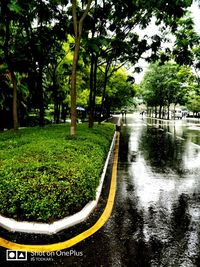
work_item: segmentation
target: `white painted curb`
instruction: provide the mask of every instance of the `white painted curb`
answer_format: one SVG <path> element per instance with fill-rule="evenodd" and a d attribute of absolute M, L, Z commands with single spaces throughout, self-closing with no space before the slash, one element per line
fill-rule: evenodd
<path fill-rule="evenodd" d="M 71 216 L 66 217 L 51 224 L 44 223 L 26 222 L 27 221 L 21 222 L 0 215 L 0 226 L 10 231 L 15 232 L 22 232 L 40 234 L 47 234 L 49 235 L 54 234 L 64 229 L 66 229 L 77 224 L 78 224 L 86 219 L 92 212 L 96 206 L 98 202 L 101 192 L 106 172 L 110 156 L 115 142 L 116 136 L 116 132 L 115 132 L 107 157 L 103 170 L 100 180 L 99 186 L 97 188 L 96 195 L 96 199 L 92 201 L 91 201 L 79 212 Z"/>

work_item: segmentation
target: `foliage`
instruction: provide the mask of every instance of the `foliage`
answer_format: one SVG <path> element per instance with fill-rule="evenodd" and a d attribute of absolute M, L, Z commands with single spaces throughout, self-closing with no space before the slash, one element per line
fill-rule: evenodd
<path fill-rule="evenodd" d="M 95 198 L 95 194 L 104 163 L 114 131 L 114 126 L 111 124 L 104 124 L 100 126 L 95 125 L 94 129 L 87 129 L 86 124 L 78 124 L 78 131 L 79 135 L 76 139 L 66 135 L 66 127 L 69 128 L 69 125 L 64 124 L 62 125 L 30 128 L 22 129 L 17 132 L 9 131 L 0 134 L 0 140 L 0 212 L 2 215 L 14 218 L 18 220 L 34 220 L 48 222 L 70 215 L 78 211 L 89 201 Z"/>
<path fill-rule="evenodd" d="M 188 100 L 187 105 L 188 110 L 192 111 L 194 113 L 199 113 L 200 111 L 200 95 L 194 92 L 189 96 Z"/>
<path fill-rule="evenodd" d="M 179 64 L 183 64 L 191 66 L 192 65 L 196 63 L 195 56 L 196 52 L 195 54 L 196 47 L 199 47 L 199 44 L 200 36 L 195 32 L 194 27 L 194 23 L 190 15 L 187 15 L 179 20 L 179 26 L 175 34 L 176 39 L 174 48 L 173 49 L 173 56 L 177 63 Z"/>
<path fill-rule="evenodd" d="M 133 104 L 133 98 L 135 95 L 135 91 L 134 87 L 132 83 L 128 81 L 129 78 L 127 72 L 122 68 L 113 74 L 108 83 L 107 97 L 108 105 L 109 105 L 111 109 L 115 109 L 119 108 L 119 109 L 123 108 L 127 108 L 129 106 Z"/>
<path fill-rule="evenodd" d="M 151 65 L 148 71 L 147 71 L 141 84 L 141 90 L 144 100 L 148 106 L 154 107 L 159 106 L 163 107 L 164 105 L 169 107 L 171 103 L 178 104 L 182 104 L 186 103 L 189 84 L 192 81 L 193 75 L 191 71 L 188 67 L 183 66 L 179 66 L 179 65 L 172 62 L 167 62 L 161 66 L 158 62 Z"/>
<path fill-rule="evenodd" d="M 45 1 L 23 1 L 10 0 L 1 2 L 0 31 L 0 64 L 6 65 L 6 69 L 2 75 L 12 74 L 12 82 L 16 88 L 15 105 L 18 109 L 16 113 L 19 117 L 19 123 L 22 127 L 24 122 L 27 118 L 28 113 L 38 111 L 40 125 L 44 125 L 45 112 L 49 105 L 54 105 L 54 121 L 59 122 L 63 113 L 73 106 L 71 114 L 75 125 L 76 109 L 76 93 L 73 102 L 69 103 L 70 96 L 74 90 L 70 90 L 70 85 L 73 79 L 73 87 L 75 84 L 74 79 L 77 69 L 77 91 L 78 103 L 81 103 L 82 92 L 84 96 L 83 104 L 94 112 L 96 108 L 96 96 L 101 102 L 101 110 L 106 109 L 110 92 L 109 80 L 118 69 L 128 63 L 134 66 L 142 56 L 150 61 L 157 59 L 159 55 L 158 49 L 161 45 L 163 40 L 161 34 L 155 34 L 141 37 L 138 32 L 138 28 L 146 29 L 154 16 L 157 25 L 164 29 L 177 33 L 177 43 L 174 52 L 174 57 L 179 58 L 176 52 L 191 48 L 196 36 L 190 31 L 191 25 L 190 20 L 184 21 L 179 20 L 184 14 L 187 7 L 191 5 L 192 0 L 167 1 L 162 0 L 156 1 L 136 1 L 122 0 L 116 1 L 112 0 L 98 1 L 70 1 L 61 0 Z M 0 122 L 1 129 L 13 126 L 11 116 L 15 107 L 9 104 L 15 96 L 12 83 L 8 85 L 13 94 L 7 94 L 6 84 L 0 94 L 0 113 L 6 114 L 6 123 Z M 98 87 L 98 78 L 100 70 L 104 76 L 103 84 Z M 74 64 L 72 73 L 73 53 L 77 48 Z M 26 88 L 26 94 L 23 93 L 21 84 Z M 86 92 L 89 88 L 91 93 L 87 93 L 88 99 L 86 99 Z M 190 36 L 186 45 L 186 36 Z M 2 102 L 6 104 L 2 109 Z M 26 75 L 26 79 L 21 80 Z"/>

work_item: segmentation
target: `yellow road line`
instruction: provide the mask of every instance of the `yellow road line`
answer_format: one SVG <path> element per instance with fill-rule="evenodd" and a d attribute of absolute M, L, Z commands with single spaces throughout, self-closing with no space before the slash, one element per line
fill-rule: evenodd
<path fill-rule="evenodd" d="M 114 202 L 116 187 L 117 166 L 118 162 L 119 144 L 120 133 L 118 131 L 117 134 L 115 147 L 114 158 L 112 173 L 111 184 L 107 203 L 104 211 L 101 216 L 98 220 L 92 227 L 78 235 L 68 240 L 61 242 L 53 244 L 47 245 L 32 245 L 20 244 L 12 242 L 2 238 L 0 238 L 0 246 L 1 246 L 8 249 L 17 250 L 24 250 L 30 252 L 46 252 L 60 250 L 69 248 L 82 241 L 90 236 L 99 230 L 105 223 L 108 219 L 112 211 L 113 206 Z"/>

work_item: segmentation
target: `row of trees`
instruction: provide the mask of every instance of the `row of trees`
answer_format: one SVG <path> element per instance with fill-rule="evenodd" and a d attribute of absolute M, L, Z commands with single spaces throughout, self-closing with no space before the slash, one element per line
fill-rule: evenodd
<path fill-rule="evenodd" d="M 171 104 L 173 104 L 175 110 L 177 104 L 184 106 L 190 111 L 194 113 L 200 112 L 200 81 L 199 77 L 200 69 L 200 46 L 199 44 L 200 38 L 199 34 L 194 31 L 194 26 L 191 17 L 187 16 L 179 20 L 179 26 L 175 32 L 175 44 L 172 51 L 168 49 L 166 53 L 161 55 L 161 59 L 155 63 L 150 65 L 147 72 L 145 73 L 144 78 L 140 86 L 140 92 L 148 109 L 149 113 L 154 112 L 155 116 L 161 118 L 167 111 L 167 117 L 169 120 L 169 112 Z"/>
<path fill-rule="evenodd" d="M 180 105 L 187 106 L 190 111 L 196 112 L 200 111 L 200 106 L 194 105 L 193 100 L 197 101 L 198 97 L 199 97 L 198 92 L 199 88 L 195 85 L 195 76 L 192 72 L 190 68 L 186 66 L 181 66 L 171 61 L 164 64 L 157 62 L 150 65 L 150 66 L 144 77 L 144 79 L 141 84 L 140 91 L 143 97 L 144 101 L 147 106 L 147 109 L 150 116 L 154 114 L 160 118 L 167 114 L 167 119 L 171 118 L 170 117 L 170 109 L 173 103 L 173 108 L 174 110 L 178 103 Z"/>
<path fill-rule="evenodd" d="M 129 104 L 130 100 L 134 94 L 133 77 L 129 77 L 124 67 L 128 64 L 135 65 L 146 51 L 150 51 L 150 55 L 145 58 L 149 61 L 157 59 L 160 55 L 158 51 L 161 44 L 161 38 L 158 34 L 141 38 L 137 32 L 136 26 L 143 29 L 148 26 L 153 15 L 156 19 L 156 25 L 162 25 L 162 30 L 170 29 L 173 33 L 177 30 L 180 18 L 184 15 L 186 8 L 191 5 L 192 0 L 167 1 L 132 1 L 126 0 L 122 1 L 94 0 L 71 1 L 63 0 L 32 0 L 28 1 L 16 0 L 1 1 L 0 12 L 0 94 L 0 128 L 11 127 L 17 130 L 19 123 L 23 126 L 23 123 L 33 110 L 38 110 L 39 116 L 39 125 L 45 125 L 45 114 L 50 104 L 54 104 L 54 120 L 58 123 L 61 115 L 65 118 L 67 109 L 71 107 L 71 134 L 75 136 L 77 116 L 76 111 L 77 103 L 83 102 L 89 111 L 89 127 L 93 126 L 95 111 L 99 104 L 99 118 L 105 110 L 109 114 L 109 108 L 122 107 Z M 140 71 L 136 67 L 135 71 Z"/>

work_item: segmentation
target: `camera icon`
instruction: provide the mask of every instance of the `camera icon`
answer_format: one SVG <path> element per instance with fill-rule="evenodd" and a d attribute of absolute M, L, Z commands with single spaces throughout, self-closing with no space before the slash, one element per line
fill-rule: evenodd
<path fill-rule="evenodd" d="M 27 261 L 27 251 L 19 251 L 11 250 L 7 250 L 6 253 L 6 260 L 9 261 Z"/>

